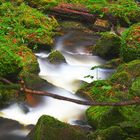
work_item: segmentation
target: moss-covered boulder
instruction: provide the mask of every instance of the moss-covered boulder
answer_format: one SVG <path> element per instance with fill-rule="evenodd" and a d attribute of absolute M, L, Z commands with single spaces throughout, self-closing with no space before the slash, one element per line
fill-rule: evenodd
<path fill-rule="evenodd" d="M 97 32 L 101 31 L 100 32 L 110 31 L 111 29 L 110 23 L 107 21 L 109 20 L 97 19 L 94 24 L 92 28 L 93 28 L 94 31 L 99 31 Z"/>
<path fill-rule="evenodd" d="M 102 57 L 102 58 L 109 59 L 115 58 L 119 56 L 119 50 L 121 45 L 121 41 L 119 37 L 112 33 L 103 33 L 101 38 L 98 40 L 96 44 L 93 48 L 93 53 L 94 55 L 98 55 Z"/>
<path fill-rule="evenodd" d="M 19 75 L 24 81 L 27 87 L 28 88 L 32 89 L 36 89 L 40 88 L 46 84 L 46 81 L 42 79 L 38 76 L 39 71 L 39 67 L 36 56 L 34 54 L 30 49 L 24 46 L 22 46 L 21 48 L 20 46 L 18 53 L 22 59 L 23 65 L 23 67 Z"/>
<path fill-rule="evenodd" d="M 122 122 L 126 119 L 121 108 L 113 107 L 90 107 L 86 112 L 86 114 L 88 121 L 92 126 L 95 129 L 103 128 L 107 128 L 113 125 L 116 125 Z"/>
<path fill-rule="evenodd" d="M 116 71 L 109 79 L 105 80 L 98 80 L 93 82 L 89 84 L 84 84 L 78 92 L 82 94 L 86 94 L 91 100 L 99 102 L 111 102 L 126 101 L 139 98 L 139 93 L 140 89 L 139 84 L 140 70 L 139 72 L 140 66 L 140 60 L 135 60 L 128 63 L 125 63 L 119 66 Z M 129 106 L 127 107 L 91 107 L 87 109 L 86 113 L 87 119 L 90 125 L 95 129 L 105 129 L 112 126 L 113 125 L 117 125 L 121 127 L 125 132 L 129 136 L 138 137 L 138 131 L 140 127 L 139 123 L 140 123 L 139 119 L 136 118 L 139 117 L 140 112 L 137 106 Z M 125 125 L 122 128 L 121 124 L 130 124 L 130 126 L 132 126 L 127 128 L 132 128 L 131 130 L 132 132 L 130 136 L 130 130 L 126 129 Z M 135 124 L 133 123 L 136 122 Z"/>
<path fill-rule="evenodd" d="M 137 24 L 136 24 L 132 26 L 125 31 L 123 32 L 122 37 L 121 53 L 121 55 L 124 61 L 128 62 L 129 61 L 135 60 L 136 59 L 140 59 L 140 23 L 139 23 Z"/>
<path fill-rule="evenodd" d="M 132 93 L 135 97 L 136 96 L 140 97 L 140 77 L 138 77 L 132 84 L 131 88 L 130 89 L 131 95 Z"/>
<path fill-rule="evenodd" d="M 139 72 L 140 66 L 140 60 L 135 60 L 128 63 L 125 63 L 119 66 L 116 72 L 116 73 L 113 74 L 110 79 L 111 81 L 112 82 L 116 84 L 119 84 L 124 85 L 128 88 L 130 87 L 133 81 L 135 81 L 136 78 L 140 76 L 140 70 Z"/>
<path fill-rule="evenodd" d="M 4 104 L 5 105 L 9 103 L 9 101 L 11 101 L 15 100 L 18 96 L 18 90 L 13 89 L 16 87 L 13 88 L 12 86 L 11 89 L 7 89 L 3 87 L 5 86 L 2 84 L 0 84 L 0 106 L 1 108 Z M 17 87 L 19 88 L 18 85 Z"/>
<path fill-rule="evenodd" d="M 125 135 L 121 128 L 117 126 L 114 126 L 110 127 L 106 129 L 102 130 L 98 130 L 88 136 L 95 140 L 124 140 L 125 139 Z"/>
<path fill-rule="evenodd" d="M 51 52 L 48 57 L 48 61 L 52 64 L 57 64 L 66 63 L 66 61 L 62 53 L 56 50 L 55 50 Z"/>
<path fill-rule="evenodd" d="M 70 140 L 89 140 L 84 133 L 84 132 L 74 128 L 75 127 L 71 126 L 68 124 L 61 122 L 58 120 L 52 117 L 43 115 L 38 121 L 37 125 L 35 127 L 31 132 L 29 135 L 30 140 L 67 140 L 65 139 Z"/>
<path fill-rule="evenodd" d="M 56 33 L 56 28 L 58 27 L 58 23 L 57 22 L 54 18 L 50 18 L 43 14 L 37 10 L 33 8 L 32 8 L 27 5 L 23 3 L 21 5 L 17 5 L 11 2 L 3 2 L 0 6 L 0 15 L 1 21 L 0 26 L 1 30 L 1 34 L 6 34 L 7 38 L 7 39 L 12 40 L 13 43 L 16 44 L 21 45 L 25 45 L 25 44 L 32 49 L 36 49 L 38 47 L 45 47 L 46 50 L 49 47 L 47 46 L 52 46 L 53 42 L 53 37 Z"/>

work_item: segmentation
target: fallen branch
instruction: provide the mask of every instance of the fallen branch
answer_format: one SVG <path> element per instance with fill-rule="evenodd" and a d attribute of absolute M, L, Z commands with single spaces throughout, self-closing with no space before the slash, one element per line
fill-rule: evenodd
<path fill-rule="evenodd" d="M 0 81 L 5 83 L 8 84 L 14 84 L 12 82 L 5 78 L 1 77 L 0 76 Z"/>
<path fill-rule="evenodd" d="M 133 105 L 140 104 L 140 99 L 138 98 L 134 100 L 125 101 L 117 102 L 100 102 L 88 101 L 84 101 L 70 98 L 62 96 L 55 94 L 49 93 L 45 91 L 29 90 L 31 89 L 26 88 L 25 83 L 24 85 L 24 81 L 21 81 L 21 87 L 22 85 L 21 90 L 22 91 L 25 93 L 29 94 L 33 94 L 47 96 L 57 99 L 71 102 L 78 104 L 89 106 L 124 106 Z"/>
<path fill-rule="evenodd" d="M 89 22 L 93 24 L 95 21 L 97 17 L 97 16 L 95 13 L 94 15 L 89 13 L 89 12 L 86 8 L 78 6 L 77 6 L 70 4 L 63 4 L 59 5 L 50 9 L 51 14 L 53 14 L 55 16 L 63 18 L 66 17 L 73 19 L 77 19 L 81 21 Z"/>

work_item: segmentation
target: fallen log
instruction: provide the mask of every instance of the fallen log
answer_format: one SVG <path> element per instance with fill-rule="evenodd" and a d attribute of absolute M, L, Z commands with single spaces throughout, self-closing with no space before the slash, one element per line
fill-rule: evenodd
<path fill-rule="evenodd" d="M 89 106 L 124 106 L 133 105 L 140 104 L 140 98 L 135 98 L 137 99 L 127 101 L 113 102 L 103 102 L 87 101 L 79 100 L 66 97 L 51 93 L 45 91 L 41 91 L 33 90 L 26 88 L 25 83 L 24 85 L 24 81 L 21 81 L 21 91 L 22 91 L 27 94 L 40 95 L 46 96 L 61 100 L 66 101 L 72 102 L 77 104 Z"/>
<path fill-rule="evenodd" d="M 96 20 L 98 16 L 99 15 L 94 14 L 94 15 L 89 13 L 89 12 L 85 7 L 77 6 L 70 4 L 61 4 L 59 5 L 54 7 L 49 9 L 49 10 L 53 16 L 58 16 L 56 17 L 64 18 L 68 17 L 70 19 L 76 19 L 80 21 L 83 21 L 89 23 L 94 23 Z"/>

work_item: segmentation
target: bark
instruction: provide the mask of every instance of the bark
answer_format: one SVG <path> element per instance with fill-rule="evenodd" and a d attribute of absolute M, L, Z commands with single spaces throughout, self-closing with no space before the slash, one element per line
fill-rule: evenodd
<path fill-rule="evenodd" d="M 21 90 L 25 93 L 29 94 L 33 94 L 47 96 L 57 99 L 71 102 L 82 105 L 91 106 L 124 106 L 133 105 L 140 104 L 140 98 L 136 98 L 135 100 L 124 101 L 118 102 L 100 102 L 88 101 L 84 101 L 70 98 L 66 97 L 51 93 L 44 91 L 31 90 L 25 87 L 27 86 L 24 85 L 24 81 L 21 81 L 21 86 L 22 86 Z"/>
<path fill-rule="evenodd" d="M 0 76 L 0 81 L 7 84 L 14 84 L 12 82 L 5 78 L 1 77 Z"/>
<path fill-rule="evenodd" d="M 76 19 L 80 21 L 83 21 L 89 23 L 94 23 L 97 17 L 97 16 L 95 13 L 94 15 L 89 13 L 89 12 L 85 7 L 72 5 L 73 4 L 63 4 L 59 5 L 50 9 L 51 14 L 58 17 L 65 18 L 67 17 L 69 19 Z"/>
<path fill-rule="evenodd" d="M 86 24 L 86 25 L 91 24 L 93 25 L 97 19 L 98 18 L 100 18 L 98 14 L 92 14 L 83 6 L 78 5 L 78 6 L 71 4 L 61 4 L 57 6 L 50 9 L 50 12 L 53 16 L 58 17 L 64 19 L 71 19 L 80 21 Z M 111 14 L 105 14 L 103 18 L 102 16 L 103 19 L 108 20 L 108 21 L 112 27 L 113 31 L 117 34 L 116 35 L 120 36 L 122 35 L 118 32 L 117 27 L 118 22 L 118 18 L 114 16 Z M 103 30 L 104 32 L 104 27 L 102 30 L 102 27 L 99 27 L 101 31 Z M 94 27 L 93 30 L 95 31 L 98 31 L 98 29 L 96 29 L 94 30 Z"/>

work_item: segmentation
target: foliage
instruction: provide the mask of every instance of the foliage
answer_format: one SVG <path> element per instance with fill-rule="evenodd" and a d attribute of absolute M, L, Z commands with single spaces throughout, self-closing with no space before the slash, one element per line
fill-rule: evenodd
<path fill-rule="evenodd" d="M 135 60 L 136 59 L 140 59 L 140 23 L 136 24 L 132 26 L 125 31 L 124 32 L 122 35 L 122 44 L 121 51 L 121 55 L 124 61 L 128 62 L 129 61 Z"/>

